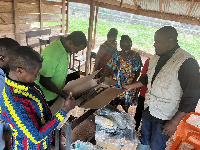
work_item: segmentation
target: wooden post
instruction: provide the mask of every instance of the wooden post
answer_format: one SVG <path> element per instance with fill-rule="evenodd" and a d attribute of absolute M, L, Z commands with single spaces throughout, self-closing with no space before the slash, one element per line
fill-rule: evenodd
<path fill-rule="evenodd" d="M 163 0 L 160 0 L 160 11 L 162 14 L 162 8 Z"/>
<path fill-rule="evenodd" d="M 88 37 L 87 49 L 86 56 L 85 71 L 86 76 L 89 72 L 89 66 L 91 51 L 92 35 L 93 28 L 94 14 L 95 4 L 95 0 L 91 0 L 90 9 L 90 15 L 89 22 Z"/>
<path fill-rule="evenodd" d="M 134 5 L 137 6 L 137 1 L 135 0 L 133 0 Z"/>
<path fill-rule="evenodd" d="M 18 0 L 13 0 L 13 15 L 14 21 L 15 35 L 15 40 L 19 42 L 20 45 L 20 35 L 19 20 L 19 14 L 17 4 L 18 4 Z"/>
<path fill-rule="evenodd" d="M 64 30 L 65 26 L 65 11 L 66 13 L 65 8 L 65 0 L 62 0 L 62 33 L 65 33 L 65 28 Z"/>
<path fill-rule="evenodd" d="M 121 9 L 122 8 L 123 2 L 123 0 L 121 0 L 120 5 Z"/>
<path fill-rule="evenodd" d="M 67 0 L 67 4 L 66 17 L 66 33 L 69 33 L 69 0 Z"/>
<path fill-rule="evenodd" d="M 39 4 L 40 18 L 40 29 L 43 29 L 43 4 L 42 0 L 39 0 Z"/>
<path fill-rule="evenodd" d="M 92 49 L 96 48 L 95 47 L 96 37 L 97 26 L 98 16 L 99 7 L 97 2 L 96 10 L 95 23 L 94 36 L 93 46 Z"/>

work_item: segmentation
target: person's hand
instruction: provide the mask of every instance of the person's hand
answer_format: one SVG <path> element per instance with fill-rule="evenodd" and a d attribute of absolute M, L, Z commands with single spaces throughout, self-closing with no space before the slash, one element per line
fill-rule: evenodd
<path fill-rule="evenodd" d="M 73 95 L 69 94 L 68 98 L 65 100 L 64 105 L 62 108 L 62 110 L 64 110 L 66 114 L 71 110 L 75 108 L 75 103 L 76 105 L 75 99 L 71 96 Z"/>
<path fill-rule="evenodd" d="M 105 81 L 105 77 L 104 76 L 100 78 L 99 82 L 102 83 Z"/>
<path fill-rule="evenodd" d="M 163 129 L 162 133 L 166 135 L 170 135 L 169 136 L 174 134 L 177 129 L 177 127 L 179 123 L 173 120 L 171 120 L 167 122 L 166 123 L 163 127 Z"/>
<path fill-rule="evenodd" d="M 130 85 L 125 85 L 121 87 L 124 89 L 126 89 L 127 92 L 133 89 L 131 87 Z"/>

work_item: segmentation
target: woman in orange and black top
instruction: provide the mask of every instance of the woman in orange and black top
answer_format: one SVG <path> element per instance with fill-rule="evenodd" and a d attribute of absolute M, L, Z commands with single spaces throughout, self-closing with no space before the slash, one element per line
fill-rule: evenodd
<path fill-rule="evenodd" d="M 117 29 L 113 28 L 111 28 L 107 35 L 107 39 L 100 47 L 95 60 L 95 71 L 101 69 L 100 73 L 101 72 L 104 73 L 105 71 L 105 69 L 107 65 L 107 63 L 115 52 L 117 52 L 117 37 L 118 33 Z"/>

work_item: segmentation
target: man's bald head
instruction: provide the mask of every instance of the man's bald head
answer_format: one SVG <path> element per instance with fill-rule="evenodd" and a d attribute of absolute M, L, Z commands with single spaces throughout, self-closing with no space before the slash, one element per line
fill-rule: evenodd
<path fill-rule="evenodd" d="M 178 34 L 175 28 L 171 26 L 165 26 L 161 28 L 155 32 L 154 39 L 155 42 L 154 43 L 155 51 L 157 55 L 162 55 L 168 52 L 174 48 L 177 44 L 178 40 L 177 41 Z"/>
<path fill-rule="evenodd" d="M 166 36 L 166 38 L 173 38 L 174 42 L 177 42 L 177 40 L 178 35 L 177 31 L 174 27 L 170 26 L 165 26 L 156 31 L 156 33 L 160 34 L 164 36 Z"/>

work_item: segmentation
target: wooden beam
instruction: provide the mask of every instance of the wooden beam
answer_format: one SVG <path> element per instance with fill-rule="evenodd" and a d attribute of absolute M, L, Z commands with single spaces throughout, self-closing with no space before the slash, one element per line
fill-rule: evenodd
<path fill-rule="evenodd" d="M 121 2 L 114 0 L 96 0 L 94 1 L 99 2 L 109 5 L 111 5 L 111 7 L 114 6 L 119 6 L 121 8 L 127 8 L 137 10 L 137 6 L 128 4 L 127 3 L 123 3 L 123 0 L 121 0 Z"/>
<path fill-rule="evenodd" d="M 69 33 L 69 0 L 67 0 L 67 4 L 66 17 L 66 33 Z"/>
<path fill-rule="evenodd" d="M 123 0 L 121 0 L 120 6 L 122 9 Z"/>
<path fill-rule="evenodd" d="M 43 0 L 43 4 L 50 5 L 60 5 L 61 7 L 62 3 L 62 2 L 49 1 Z M 18 0 L 19 3 L 40 3 L 36 0 Z M 89 4 L 89 2 L 87 2 L 91 0 L 71 0 L 74 2 L 80 3 Z M 179 1 L 186 2 L 190 3 L 192 0 L 188 1 L 189 0 L 173 0 L 175 1 Z M 194 0 L 195 4 L 200 4 L 200 0 L 195 0 L 195 2 Z M 12 2 L 12 0 L 2 0 L 0 1 L 8 2 Z M 133 0 L 135 6 L 137 3 L 137 1 L 135 0 Z"/>
<path fill-rule="evenodd" d="M 57 5 L 61 6 L 63 4 L 60 2 L 50 1 L 42 0 L 43 2 L 43 4 L 48 5 Z M 39 0 L 18 0 L 18 3 L 27 3 L 31 4 L 32 3 L 39 4 Z M 11 2 L 14 0 L 0 0 L 0 1 L 7 2 Z"/>
<path fill-rule="evenodd" d="M 99 9 L 98 2 L 96 8 L 95 22 L 94 36 L 93 46 L 92 49 L 94 49 L 95 48 L 96 38 L 97 25 L 98 17 L 98 13 Z"/>
<path fill-rule="evenodd" d="M 65 28 L 64 30 L 65 26 L 65 16 L 66 10 L 65 12 L 65 7 L 66 3 L 65 5 L 65 0 L 62 0 L 62 33 L 65 33 Z"/>
<path fill-rule="evenodd" d="M 13 9 L 13 7 L 12 2 L 8 2 L 0 1 L 0 13 L 12 13 Z"/>
<path fill-rule="evenodd" d="M 34 22 L 38 22 L 40 21 L 39 17 L 40 19 L 40 15 L 38 14 L 25 14 L 27 15 L 19 16 L 20 19 L 19 20 L 20 23 L 26 23 L 24 22 L 30 23 Z M 49 14 L 43 14 L 44 18 L 43 17 L 43 22 L 61 22 L 60 15 L 56 14 L 51 14 L 53 15 Z"/>
<path fill-rule="evenodd" d="M 43 4 L 48 5 L 57 5 L 61 6 L 62 4 L 62 2 L 49 1 L 43 0 Z"/>
<path fill-rule="evenodd" d="M 192 0 L 190 7 L 190 9 L 188 13 L 188 16 L 190 16 L 192 9 L 194 5 L 194 0 Z"/>
<path fill-rule="evenodd" d="M 123 3 L 121 7 L 122 8 L 126 8 L 130 9 L 137 10 L 137 6 L 124 3 Z"/>
<path fill-rule="evenodd" d="M 15 32 L 15 40 L 19 42 L 19 44 L 21 44 L 20 41 L 20 34 L 19 19 L 19 14 L 17 4 L 18 4 L 18 0 L 13 0 L 13 11 L 14 15 L 13 13 L 14 19 L 14 26 L 15 30 L 14 28 Z"/>
<path fill-rule="evenodd" d="M 43 29 L 43 4 L 42 0 L 39 0 L 39 5 L 40 19 L 40 29 Z"/>
<path fill-rule="evenodd" d="M 86 57 L 85 70 L 86 76 L 89 72 L 89 66 L 91 51 L 92 37 L 93 26 L 94 16 L 95 2 L 95 0 L 91 0 L 90 9 L 90 15 L 89 22 L 88 37 L 88 41 L 87 48 Z"/>
<path fill-rule="evenodd" d="M 162 14 L 162 8 L 163 0 L 160 0 L 160 11 Z"/>
<path fill-rule="evenodd" d="M 70 2 L 73 2 L 85 4 L 90 4 L 90 0 L 70 0 Z"/>
<path fill-rule="evenodd" d="M 59 14 L 60 16 L 61 12 L 61 7 L 57 5 L 45 5 L 43 2 L 43 13 L 54 14 Z"/>
<path fill-rule="evenodd" d="M 50 1 L 42 0 L 43 2 L 43 4 L 48 5 L 57 5 L 61 6 L 62 4 L 62 2 L 58 2 Z M 34 3 L 38 4 L 39 2 L 39 0 L 18 0 L 19 3 L 30 3 L 28 4 Z"/>
<path fill-rule="evenodd" d="M 120 6 L 120 4 L 121 2 L 114 0 L 95 0 L 96 2 L 100 2 L 106 4 L 113 5 Z"/>

